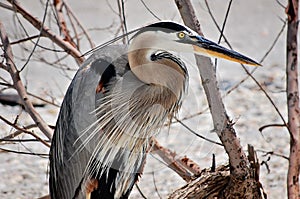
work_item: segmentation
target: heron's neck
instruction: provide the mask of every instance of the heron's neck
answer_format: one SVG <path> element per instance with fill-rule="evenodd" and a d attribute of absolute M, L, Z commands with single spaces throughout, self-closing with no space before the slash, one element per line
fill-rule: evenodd
<path fill-rule="evenodd" d="M 176 59 L 180 61 L 180 59 L 169 53 L 165 51 L 148 48 L 144 49 L 139 49 L 128 52 L 128 57 L 129 63 L 131 70 L 136 77 L 143 82 L 147 84 L 155 86 L 164 87 L 169 90 L 177 97 L 178 101 L 181 100 L 182 95 L 185 93 L 188 81 L 188 77 L 186 71 L 182 69 L 180 65 L 176 61 Z M 165 56 L 158 57 L 158 54 L 162 54 L 163 52 Z"/>

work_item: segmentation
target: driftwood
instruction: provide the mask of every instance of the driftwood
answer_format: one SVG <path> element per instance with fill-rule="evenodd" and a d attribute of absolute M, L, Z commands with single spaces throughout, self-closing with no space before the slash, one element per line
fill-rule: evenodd
<path fill-rule="evenodd" d="M 261 193 L 262 187 L 259 181 L 259 165 L 257 157 L 253 147 L 249 145 L 248 148 L 249 153 L 248 160 L 250 163 L 250 177 L 242 181 L 235 181 L 231 174 L 229 165 L 226 166 L 222 165 L 215 169 L 211 168 L 202 170 L 198 178 L 189 183 L 173 192 L 169 197 L 169 199 L 196 198 L 205 198 L 209 199 L 218 198 L 261 198 Z M 239 188 L 236 187 L 236 183 L 241 183 Z M 266 194 L 263 192 L 264 198 L 266 198 Z M 225 190 L 230 190 L 234 192 L 231 192 Z"/>
<path fill-rule="evenodd" d="M 169 198 L 175 199 L 190 198 L 210 198 L 219 197 L 219 193 L 228 185 L 230 178 L 230 176 L 229 167 L 221 166 L 217 168 L 215 172 L 213 172 L 209 169 L 206 169 L 201 172 L 201 177 L 200 177 L 193 181 L 187 184 L 183 187 L 177 190 L 170 195 Z"/>

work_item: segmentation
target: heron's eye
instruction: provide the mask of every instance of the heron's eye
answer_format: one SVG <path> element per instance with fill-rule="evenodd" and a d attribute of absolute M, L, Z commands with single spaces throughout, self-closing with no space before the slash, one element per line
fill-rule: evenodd
<path fill-rule="evenodd" d="M 183 39 L 185 37 L 185 33 L 183 32 L 179 32 L 177 35 L 179 39 Z"/>

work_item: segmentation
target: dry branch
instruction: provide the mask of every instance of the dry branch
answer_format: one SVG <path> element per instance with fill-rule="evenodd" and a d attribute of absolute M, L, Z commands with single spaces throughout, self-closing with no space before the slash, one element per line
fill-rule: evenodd
<path fill-rule="evenodd" d="M 215 71 L 210 58 L 200 56 L 196 56 L 196 62 L 201 76 L 202 84 L 204 88 L 211 112 L 215 130 L 223 145 L 229 157 L 230 171 L 230 179 L 228 184 L 222 192 L 222 198 L 236 198 L 240 197 L 245 198 L 261 198 L 259 182 L 251 175 L 252 171 L 250 164 L 245 153 L 242 148 L 234 130 L 232 121 L 230 121 L 223 104 L 221 96 L 218 88 Z M 189 0 L 174 0 L 177 6 L 183 20 L 186 25 L 197 32 L 198 34 L 203 35 L 199 22 L 196 17 L 192 4 Z M 189 193 L 192 195 L 193 191 Z"/>
<path fill-rule="evenodd" d="M 0 120 L 4 121 L 7 124 L 18 130 L 30 135 L 31 135 L 36 138 L 36 139 L 42 143 L 46 146 L 50 148 L 50 144 L 48 143 L 38 136 L 33 132 L 29 131 L 18 126 L 5 119 L 4 117 L 0 116 Z"/>
<path fill-rule="evenodd" d="M 157 140 L 155 139 L 151 139 L 153 147 L 151 149 L 151 153 L 155 153 L 159 155 L 162 159 L 168 166 L 168 167 L 174 171 L 180 176 L 187 182 L 189 182 L 194 179 L 196 175 L 200 173 L 200 168 L 196 163 L 190 164 L 192 160 L 188 159 L 189 158 L 176 159 L 176 153 L 171 151 L 170 149 L 165 148 L 159 144 Z"/>
<path fill-rule="evenodd" d="M 201 174 L 201 177 L 191 182 L 172 193 L 169 197 L 169 199 L 195 198 L 207 198 L 211 199 L 216 197 L 219 198 L 218 192 L 219 194 L 225 186 L 229 183 L 230 178 L 230 174 L 229 169 L 223 166 L 219 166 L 215 172 L 211 172 L 210 170 L 203 170 Z"/>
<path fill-rule="evenodd" d="M 16 89 L 20 97 L 21 97 L 22 103 L 24 105 L 25 109 L 29 114 L 41 131 L 50 139 L 51 139 L 52 135 L 52 131 L 47 124 L 42 118 L 36 111 L 28 97 L 26 90 L 23 84 L 19 75 L 19 72 L 16 67 L 14 63 L 14 59 L 11 47 L 4 27 L 1 21 L 0 22 L 0 36 L 2 41 L 4 54 L 4 58 L 6 59 L 6 64 L 4 68 L 6 70 L 9 72 L 13 81 L 14 88 Z"/>
<path fill-rule="evenodd" d="M 286 68 L 287 80 L 287 86 L 286 91 L 287 95 L 288 115 L 288 124 L 290 136 L 290 148 L 289 163 L 287 180 L 288 194 L 288 199 L 295 199 L 300 197 L 299 186 L 299 180 L 300 158 L 300 115 L 299 98 L 298 75 L 298 65 L 297 54 L 298 48 L 297 44 L 298 28 L 298 12 L 299 0 L 289 0 L 286 10 L 288 17 L 287 42 Z"/>
<path fill-rule="evenodd" d="M 218 88 L 215 72 L 210 58 L 205 57 L 201 56 L 196 56 L 196 60 L 201 77 L 203 86 L 206 94 L 212 116 L 214 127 L 220 139 L 221 140 L 228 155 L 232 173 L 234 177 L 239 178 L 243 178 L 248 176 L 248 167 L 249 163 L 245 154 L 236 135 L 235 131 L 233 128 L 233 123 L 229 120 L 219 91 Z M 199 22 L 196 17 L 191 2 L 187 0 L 175 0 L 177 6 L 179 10 L 185 24 L 192 29 L 195 30 L 198 34 L 203 35 L 200 26 Z"/>
<path fill-rule="evenodd" d="M 69 33 L 69 31 L 67 27 L 67 24 L 64 17 L 63 13 L 62 9 L 63 11 L 64 2 L 61 0 L 54 0 L 54 4 L 56 11 L 58 19 L 59 26 L 61 33 L 64 37 L 64 40 L 69 43 L 74 47 L 77 48 L 77 46 L 74 42 L 72 38 Z"/>
<path fill-rule="evenodd" d="M 71 22 L 73 18 L 77 24 L 82 31 L 82 32 L 88 41 L 90 45 L 91 48 L 95 48 L 95 45 L 92 40 L 90 36 L 87 31 L 80 22 L 78 18 L 75 15 L 71 8 L 66 1 L 65 3 L 64 1 L 64 5 L 67 11 L 67 13 L 70 19 L 70 23 Z M 78 43 L 77 45 L 79 45 Z"/>
<path fill-rule="evenodd" d="M 76 61 L 80 64 L 85 60 L 85 59 L 79 51 L 73 46 L 68 42 L 64 41 L 64 39 L 53 32 L 40 21 L 36 18 L 34 17 L 18 3 L 14 0 L 6 0 L 10 3 L 11 3 L 14 9 L 17 13 L 19 13 L 30 23 L 38 30 L 39 30 L 41 35 L 46 37 L 50 39 L 52 41 L 59 46 L 69 54 L 74 57 Z"/>

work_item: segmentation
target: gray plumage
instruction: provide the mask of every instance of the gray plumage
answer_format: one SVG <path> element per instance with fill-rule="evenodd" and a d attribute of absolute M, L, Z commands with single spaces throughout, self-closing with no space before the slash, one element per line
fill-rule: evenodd
<path fill-rule="evenodd" d="M 165 122 L 176 114 L 180 107 L 188 86 L 188 69 L 181 59 L 171 53 L 172 51 L 183 52 L 195 52 L 200 54 L 217 56 L 238 62 L 253 65 L 260 65 L 254 61 L 234 51 L 229 50 L 200 36 L 185 26 L 172 22 L 158 22 L 137 30 L 136 34 L 132 38 L 129 46 L 121 45 L 115 45 L 107 46 L 96 51 L 91 57 L 86 60 L 76 74 L 69 87 L 62 104 L 50 150 L 50 193 L 52 199 L 93 199 L 100 198 L 109 199 L 128 198 L 133 186 L 142 171 L 147 152 L 150 147 L 150 139 L 157 134 Z"/>
<path fill-rule="evenodd" d="M 84 63 L 75 76 L 66 94 L 57 123 L 56 130 L 54 135 L 51 149 L 50 170 L 50 188 L 54 198 L 84 198 L 86 182 L 92 177 L 107 175 L 110 167 L 120 171 L 114 180 L 115 192 L 115 199 L 127 194 L 125 190 L 130 190 L 137 179 L 136 175 L 141 172 L 142 167 L 145 157 L 146 150 L 149 146 L 149 138 L 156 134 L 166 119 L 178 109 L 177 98 L 170 89 L 165 88 L 162 86 L 151 86 L 142 82 L 131 72 L 128 64 L 127 51 L 126 46 L 115 45 L 106 47 L 97 51 L 88 59 Z M 95 93 L 103 72 L 110 67 L 114 67 L 116 75 L 110 78 L 109 84 L 105 87 L 110 91 Z M 168 98 L 174 98 L 174 103 L 169 105 Z"/>

